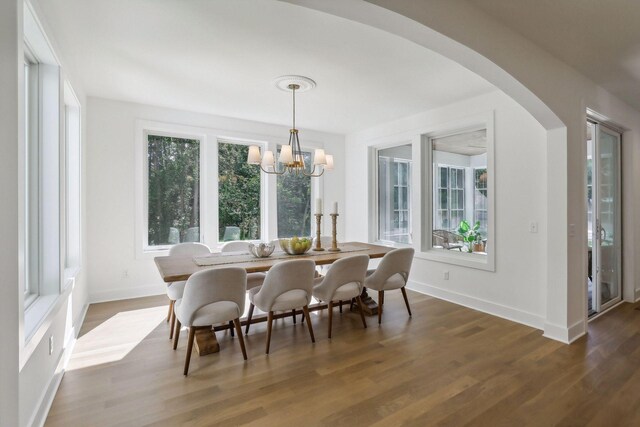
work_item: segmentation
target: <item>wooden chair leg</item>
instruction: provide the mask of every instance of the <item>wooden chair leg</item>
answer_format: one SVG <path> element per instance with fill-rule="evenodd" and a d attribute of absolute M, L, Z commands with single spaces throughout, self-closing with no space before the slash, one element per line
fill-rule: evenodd
<path fill-rule="evenodd" d="M 269 354 L 272 329 L 273 319 L 273 311 L 269 311 L 268 316 L 267 329 L 266 350 L 266 354 Z"/>
<path fill-rule="evenodd" d="M 402 287 L 401 289 L 404 299 L 406 307 L 408 311 L 409 316 L 411 317 L 412 315 L 408 299 L 405 287 Z"/>
<path fill-rule="evenodd" d="M 247 360 L 247 355 L 244 340 L 242 333 L 242 330 L 239 318 L 235 318 L 232 323 L 234 324 L 238 337 L 240 344 L 244 360 Z"/>
<path fill-rule="evenodd" d="M 378 291 L 378 323 L 381 324 L 382 314 L 383 310 L 384 298 L 384 291 Z"/>
<path fill-rule="evenodd" d="M 176 326 L 176 328 L 174 336 L 173 349 L 175 350 L 177 349 L 179 337 L 180 333 L 181 325 L 180 321 L 176 318 L 175 322 Z"/>
<path fill-rule="evenodd" d="M 186 357 L 184 368 L 184 375 L 187 376 L 192 352 L 195 336 L 195 334 L 196 328 L 192 326 L 193 327 L 189 327 L 189 332 Z"/>
<path fill-rule="evenodd" d="M 234 337 L 235 333 L 234 330 L 234 326 L 233 321 L 229 321 L 228 323 L 230 328 L 230 333 L 231 337 Z"/>
<path fill-rule="evenodd" d="M 175 314 L 174 307 L 172 304 L 172 310 L 170 316 L 170 334 L 169 338 L 170 340 L 174 338 L 173 337 L 175 329 L 175 323 L 176 319 Z M 173 300 L 172 303 L 174 302 Z"/>
<path fill-rule="evenodd" d="M 305 319 L 305 316 L 303 311 L 301 314 L 301 323 L 304 323 Z"/>
<path fill-rule="evenodd" d="M 296 311 L 294 308 L 292 311 L 293 322 L 295 325 L 297 321 L 296 318 Z"/>
<path fill-rule="evenodd" d="M 354 298 L 352 298 L 350 304 L 350 311 L 354 310 L 353 309 L 354 303 Z"/>
<path fill-rule="evenodd" d="M 367 328 L 366 320 L 365 319 L 363 307 L 363 303 L 360 296 L 356 297 L 356 298 L 360 315 L 364 328 Z"/>
<path fill-rule="evenodd" d="M 328 338 L 331 339 L 332 332 L 332 328 L 333 308 L 333 302 L 331 301 L 329 301 L 328 306 L 328 317 L 329 321 L 328 334 Z"/>
<path fill-rule="evenodd" d="M 255 306 L 251 302 L 249 309 L 248 315 L 247 318 L 247 322 L 245 330 L 245 335 L 248 335 L 249 329 L 251 322 L 252 317 Z"/>
<path fill-rule="evenodd" d="M 168 312 L 167 319 L 167 323 L 170 321 L 172 316 L 174 304 L 174 300 L 170 300 Z"/>
<path fill-rule="evenodd" d="M 343 302 L 341 299 L 339 302 L 339 311 L 342 315 L 343 311 L 343 307 L 342 309 Z"/>
<path fill-rule="evenodd" d="M 305 305 L 303 308 L 304 315 L 307 321 L 307 324 L 310 336 L 313 343 L 315 343 L 315 339 L 313 331 L 310 317 L 308 309 L 308 306 Z"/>

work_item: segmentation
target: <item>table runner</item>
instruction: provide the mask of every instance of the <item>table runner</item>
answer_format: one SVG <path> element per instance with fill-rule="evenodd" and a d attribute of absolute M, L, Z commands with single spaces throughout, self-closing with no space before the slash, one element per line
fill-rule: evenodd
<path fill-rule="evenodd" d="M 193 260 L 197 266 L 212 266 L 239 263 L 252 262 L 258 262 L 273 259 L 293 259 L 312 256 L 323 255 L 332 252 L 324 251 L 317 252 L 312 249 L 305 254 L 297 255 L 290 255 L 278 248 L 271 256 L 264 258 L 257 258 L 247 252 L 214 253 L 210 255 L 194 257 Z M 342 253 L 347 252 L 367 251 L 369 248 L 346 244 L 344 245 L 338 245 Z"/>

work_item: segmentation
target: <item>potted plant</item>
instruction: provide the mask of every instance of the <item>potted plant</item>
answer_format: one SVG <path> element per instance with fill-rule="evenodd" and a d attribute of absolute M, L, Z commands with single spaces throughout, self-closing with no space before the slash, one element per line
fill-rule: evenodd
<path fill-rule="evenodd" d="M 480 252 L 484 250 L 484 245 L 483 245 L 481 232 L 479 230 L 480 226 L 480 222 L 478 220 L 472 227 L 467 220 L 462 220 L 459 225 L 458 232 L 462 237 L 466 245 L 468 252 L 471 253 L 475 251 Z"/>

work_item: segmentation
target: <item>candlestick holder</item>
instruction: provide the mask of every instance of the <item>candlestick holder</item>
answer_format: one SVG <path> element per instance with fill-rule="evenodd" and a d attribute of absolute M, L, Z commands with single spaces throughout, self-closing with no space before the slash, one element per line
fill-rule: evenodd
<path fill-rule="evenodd" d="M 321 223 L 323 214 L 321 213 L 317 213 L 315 214 L 316 220 L 316 242 L 315 246 L 314 251 L 322 251 L 326 250 L 322 247 L 321 236 Z"/>
<path fill-rule="evenodd" d="M 335 213 L 330 214 L 330 215 L 332 219 L 332 245 L 330 249 L 327 250 L 333 252 L 341 251 L 337 244 L 337 218 L 339 214 Z"/>

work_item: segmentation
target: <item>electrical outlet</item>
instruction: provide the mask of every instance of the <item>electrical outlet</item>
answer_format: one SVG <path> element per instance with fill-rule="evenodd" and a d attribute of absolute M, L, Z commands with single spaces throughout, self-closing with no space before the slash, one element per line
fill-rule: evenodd
<path fill-rule="evenodd" d="M 129 275 L 128 270 L 124 270 L 123 273 L 122 277 L 125 279 L 129 278 Z"/>
<path fill-rule="evenodd" d="M 53 353 L 54 342 L 54 338 L 52 334 L 49 338 L 49 355 L 52 355 Z"/>
<path fill-rule="evenodd" d="M 575 224 L 569 224 L 569 237 L 575 237 Z"/>
<path fill-rule="evenodd" d="M 443 279 L 445 280 L 449 280 L 449 271 L 444 271 L 443 274 Z"/>
<path fill-rule="evenodd" d="M 539 223 L 531 221 L 530 224 L 529 229 L 530 233 L 537 233 L 538 231 L 538 224 Z"/>

